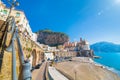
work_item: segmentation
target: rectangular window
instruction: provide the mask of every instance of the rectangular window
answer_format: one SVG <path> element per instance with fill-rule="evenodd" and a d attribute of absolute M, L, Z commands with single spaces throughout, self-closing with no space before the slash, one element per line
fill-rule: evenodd
<path fill-rule="evenodd" d="M 7 12 L 9 11 L 6 10 L 1 11 L 3 12 L 3 14 L 7 15 Z"/>
<path fill-rule="evenodd" d="M 20 17 L 20 13 L 18 11 L 16 14 L 16 17 Z"/>

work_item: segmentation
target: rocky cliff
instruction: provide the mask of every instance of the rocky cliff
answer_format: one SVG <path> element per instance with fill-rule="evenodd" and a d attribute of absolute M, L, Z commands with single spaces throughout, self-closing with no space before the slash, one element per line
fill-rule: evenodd
<path fill-rule="evenodd" d="M 64 34 L 66 33 L 58 32 L 54 32 L 50 30 L 41 30 L 37 32 L 38 37 L 37 40 L 39 43 L 45 44 L 51 46 L 56 46 L 61 45 L 68 41 L 69 39 L 68 35 Z"/>

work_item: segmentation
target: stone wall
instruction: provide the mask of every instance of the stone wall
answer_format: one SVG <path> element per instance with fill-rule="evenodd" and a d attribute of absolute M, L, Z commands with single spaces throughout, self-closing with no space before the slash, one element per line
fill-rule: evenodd
<path fill-rule="evenodd" d="M 20 36 L 22 47 L 24 54 L 25 59 L 27 59 L 31 57 L 32 55 L 32 51 L 35 50 L 36 57 L 32 59 L 32 61 L 31 66 L 33 62 L 35 66 L 36 65 L 40 62 L 39 61 L 44 59 L 45 58 L 41 56 L 43 56 L 42 53 L 43 55 L 43 50 L 36 44 L 34 44 L 36 43 L 30 40 L 31 39 L 24 37 L 26 36 L 21 35 Z M 12 52 L 9 52 L 5 51 L 4 54 L 2 65 L 1 71 L 0 74 L 0 80 L 12 80 Z M 16 67 L 18 80 L 21 80 L 21 73 L 22 75 L 21 71 L 22 73 L 22 67 L 19 54 L 21 53 L 18 52 L 18 48 L 16 40 L 15 42 L 16 56 Z M 10 44 L 8 43 L 9 41 L 9 35 L 8 37 L 7 44 Z M 33 60 L 34 59 L 36 60 Z"/>

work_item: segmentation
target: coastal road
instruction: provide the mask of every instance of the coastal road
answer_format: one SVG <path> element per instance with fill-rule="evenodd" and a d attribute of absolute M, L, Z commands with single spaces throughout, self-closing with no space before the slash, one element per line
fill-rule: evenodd
<path fill-rule="evenodd" d="M 40 67 L 39 69 L 35 69 L 32 73 L 32 80 L 47 80 L 45 78 L 45 74 L 46 70 L 47 62 L 44 62 Z"/>

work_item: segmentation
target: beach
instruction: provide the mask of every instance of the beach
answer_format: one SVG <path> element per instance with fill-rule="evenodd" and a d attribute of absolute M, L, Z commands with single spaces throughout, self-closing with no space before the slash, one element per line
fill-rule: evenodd
<path fill-rule="evenodd" d="M 75 57 L 71 59 L 73 60 L 72 61 L 68 61 L 56 63 L 54 66 L 56 67 L 57 71 L 58 70 L 68 78 L 71 80 L 120 80 L 120 77 L 116 74 L 112 72 L 103 66 L 99 64 L 95 63 L 94 62 L 91 58 L 85 57 Z"/>

